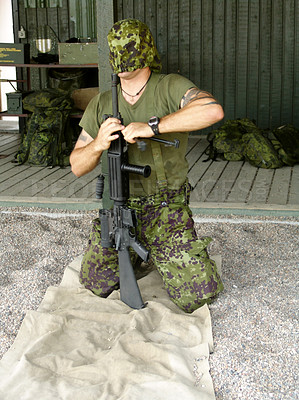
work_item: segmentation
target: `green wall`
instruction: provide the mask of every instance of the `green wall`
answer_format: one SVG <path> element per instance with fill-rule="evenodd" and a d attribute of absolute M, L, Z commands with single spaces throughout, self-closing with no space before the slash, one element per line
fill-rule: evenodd
<path fill-rule="evenodd" d="M 25 0 L 12 0 L 14 5 L 14 18 L 15 24 L 23 25 L 30 36 L 37 25 L 46 23 L 52 27 L 62 42 L 78 34 L 94 35 L 94 25 L 97 29 L 99 46 L 105 42 L 106 29 L 100 29 L 107 17 L 110 22 L 112 12 L 115 20 L 132 17 L 139 18 L 148 24 L 155 38 L 163 63 L 163 72 L 178 72 L 188 77 L 201 88 L 212 92 L 224 106 L 226 119 L 248 117 L 255 120 L 262 127 L 276 127 L 290 122 L 299 128 L 299 0 L 293 0 L 113 0 L 58 0 L 62 7 L 36 8 L 25 8 Z M 102 69 L 106 65 L 105 52 L 101 57 Z"/>

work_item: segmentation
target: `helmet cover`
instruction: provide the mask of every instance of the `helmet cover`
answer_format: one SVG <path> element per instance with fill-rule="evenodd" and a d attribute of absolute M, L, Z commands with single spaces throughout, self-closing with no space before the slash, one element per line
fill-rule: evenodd
<path fill-rule="evenodd" d="M 128 72 L 148 67 L 155 72 L 160 72 L 162 68 L 162 64 L 151 33 L 147 25 L 140 21 L 135 19 L 125 19 L 114 24 L 107 37 L 110 50 L 109 61 L 114 73 Z"/>

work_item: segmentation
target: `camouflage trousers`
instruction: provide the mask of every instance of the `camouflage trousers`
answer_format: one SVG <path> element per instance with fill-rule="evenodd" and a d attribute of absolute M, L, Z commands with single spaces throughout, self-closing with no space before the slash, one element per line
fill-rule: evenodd
<path fill-rule="evenodd" d="M 191 211 L 188 205 L 190 190 L 189 183 L 178 190 L 165 190 L 158 194 L 144 198 L 130 198 L 127 205 L 137 211 L 138 225 L 137 231 L 138 239 L 150 252 L 151 258 L 162 278 L 166 291 L 173 302 L 186 312 L 191 312 L 203 305 L 224 289 L 214 261 L 209 258 L 207 248 L 212 239 L 207 237 L 198 240 L 194 227 Z M 114 248 L 101 248 L 101 232 L 99 219 L 95 219 L 89 239 L 88 246 L 83 258 L 80 274 L 80 282 L 97 295 L 104 297 L 108 296 L 111 292 L 119 287 L 118 256 Z M 137 260 L 132 253 L 132 265 Z"/>

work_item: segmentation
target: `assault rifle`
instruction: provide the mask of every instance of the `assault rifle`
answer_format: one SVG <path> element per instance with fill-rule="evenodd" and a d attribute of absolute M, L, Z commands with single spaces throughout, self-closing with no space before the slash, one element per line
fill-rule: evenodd
<path fill-rule="evenodd" d="M 114 202 L 112 210 L 103 209 L 99 210 L 99 216 L 101 224 L 101 244 L 103 248 L 115 248 L 118 252 L 120 292 L 120 296 L 121 300 L 132 308 L 137 309 L 145 308 L 136 279 L 130 258 L 129 249 L 131 247 L 143 261 L 147 262 L 149 258 L 149 252 L 137 239 L 136 235 L 137 219 L 136 212 L 126 206 L 126 202 L 129 196 L 129 173 L 133 173 L 141 175 L 146 178 L 150 176 L 151 172 L 150 166 L 141 166 L 133 165 L 128 163 L 128 144 L 125 140 L 120 130 L 118 133 L 120 137 L 112 142 L 108 151 L 108 166 L 110 198 Z M 118 107 L 118 103 L 117 86 L 119 82 L 119 78 L 116 74 L 112 74 L 112 115 L 105 115 L 104 119 L 111 117 L 117 118 L 123 123 Z M 97 182 L 96 195 L 98 199 L 102 198 L 104 186 L 104 176 L 100 175 Z M 157 138 L 150 138 L 168 145 L 178 147 L 179 141 L 172 142 Z"/>

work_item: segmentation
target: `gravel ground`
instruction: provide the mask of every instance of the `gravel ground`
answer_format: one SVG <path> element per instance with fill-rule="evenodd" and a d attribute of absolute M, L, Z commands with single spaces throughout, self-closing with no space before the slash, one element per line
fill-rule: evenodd
<path fill-rule="evenodd" d="M 229 400 L 240 399 L 264 400 L 269 399 L 299 399 L 296 383 L 298 376 L 298 363 L 296 335 L 298 331 L 297 304 L 298 238 L 299 222 L 293 218 L 278 217 L 204 216 L 196 215 L 195 219 L 199 236 L 212 236 L 214 240 L 210 247 L 210 254 L 221 254 L 223 259 L 222 272 L 225 290 L 210 307 L 212 317 L 214 344 L 214 352 L 210 358 L 211 373 L 217 399 Z M 74 258 L 82 253 L 87 241 L 92 219 L 98 214 L 94 211 L 75 212 L 31 208 L 0 208 L 0 225 L 1 229 L 0 250 L 0 359 L 11 346 L 27 310 L 38 308 L 48 286 L 59 284 L 65 268 Z"/>

